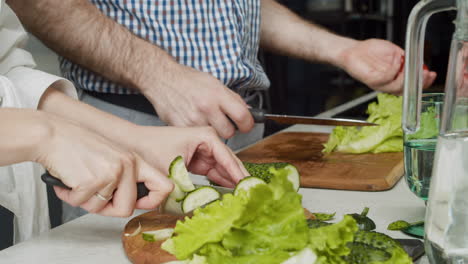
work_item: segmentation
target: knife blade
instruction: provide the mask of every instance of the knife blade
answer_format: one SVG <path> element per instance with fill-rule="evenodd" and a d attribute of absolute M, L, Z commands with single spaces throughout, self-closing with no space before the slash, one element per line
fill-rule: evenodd
<path fill-rule="evenodd" d="M 48 172 L 45 172 L 41 177 L 42 181 L 46 183 L 48 185 L 55 186 L 71 190 L 71 188 L 66 185 L 59 179 L 53 176 Z M 149 191 L 147 187 L 142 183 L 137 183 L 137 199 L 139 199 L 148 195 Z M 217 190 L 222 194 L 229 193 L 233 192 L 233 189 L 219 186 L 209 186 L 214 188 Z M 204 185 L 195 185 L 198 189 L 198 187 L 202 187 Z"/>
<path fill-rule="evenodd" d="M 263 123 L 267 120 L 272 120 L 278 123 L 289 124 L 307 124 L 318 125 L 341 126 L 374 126 L 378 124 L 376 124 L 365 121 L 359 120 L 350 119 L 334 118 L 320 118 L 303 116 L 283 115 L 270 114 L 266 113 L 263 109 L 251 108 L 249 110 L 253 117 L 255 123 Z"/>

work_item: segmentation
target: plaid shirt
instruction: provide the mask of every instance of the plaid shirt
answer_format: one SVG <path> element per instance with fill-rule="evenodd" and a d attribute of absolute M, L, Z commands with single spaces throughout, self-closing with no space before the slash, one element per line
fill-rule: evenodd
<path fill-rule="evenodd" d="M 104 14 L 127 28 L 136 35 L 160 47 L 170 54 L 180 63 L 211 74 L 217 78 L 227 86 L 239 92 L 250 90 L 259 90 L 268 88 L 269 81 L 257 58 L 259 43 L 260 15 L 260 0 L 91 0 Z M 87 90 L 107 93 L 130 94 L 136 92 L 106 79 L 64 58 L 60 58 L 62 72 L 64 76 L 74 82 L 77 87 Z"/>

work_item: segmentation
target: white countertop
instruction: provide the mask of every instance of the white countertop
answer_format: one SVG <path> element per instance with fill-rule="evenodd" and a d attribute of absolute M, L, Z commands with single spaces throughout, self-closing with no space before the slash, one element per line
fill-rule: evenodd
<path fill-rule="evenodd" d="M 95 215 L 86 215 L 47 232 L 38 237 L 11 247 L 0 252 L 0 263 L 30 264 L 35 263 L 59 264 L 68 263 L 98 263 L 129 264 L 122 247 L 120 238 L 123 228 L 130 218 L 112 218 Z M 361 212 L 365 206 L 370 208 L 369 217 L 373 219 L 377 226 L 377 231 L 385 233 L 395 238 L 410 238 L 400 232 L 387 231 L 386 227 L 390 222 L 401 219 L 409 221 L 418 221 L 424 219 L 424 202 L 411 193 L 404 180 L 400 180 L 393 189 L 381 192 L 364 192 L 303 188 L 299 191 L 303 196 L 303 203 L 305 207 L 314 212 L 337 212 L 335 219 L 340 220 L 344 214 Z M 286 130 L 289 131 L 305 131 L 330 132 L 330 127 L 306 126 L 300 125 Z M 429 262 L 424 257 L 419 263 L 424 264 Z M 199 183 L 202 179 L 195 177 L 195 182 Z M 135 215 L 140 215 L 144 211 L 137 211 Z"/>

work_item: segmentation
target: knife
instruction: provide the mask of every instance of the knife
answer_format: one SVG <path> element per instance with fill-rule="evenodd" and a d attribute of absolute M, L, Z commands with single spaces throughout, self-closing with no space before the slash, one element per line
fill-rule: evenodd
<path fill-rule="evenodd" d="M 66 185 L 59 179 L 53 176 L 48 172 L 45 172 L 41 177 L 42 181 L 46 183 L 48 185 L 55 186 L 71 190 L 71 188 Z M 137 199 L 139 199 L 148 195 L 149 191 L 147 187 L 142 183 L 137 183 Z M 233 191 L 233 189 L 219 186 L 209 186 L 214 188 L 220 192 L 221 194 L 234 192 Z M 198 189 L 198 187 L 202 187 L 204 185 L 195 185 Z"/>
<path fill-rule="evenodd" d="M 305 124 L 318 125 L 341 126 L 374 126 L 378 124 L 376 124 L 365 121 L 359 120 L 350 119 L 332 118 L 320 118 L 303 116 L 283 115 L 269 114 L 264 111 L 266 110 L 255 108 L 248 109 L 253 117 L 255 123 L 263 123 L 267 120 L 272 120 L 278 123 L 289 124 Z"/>

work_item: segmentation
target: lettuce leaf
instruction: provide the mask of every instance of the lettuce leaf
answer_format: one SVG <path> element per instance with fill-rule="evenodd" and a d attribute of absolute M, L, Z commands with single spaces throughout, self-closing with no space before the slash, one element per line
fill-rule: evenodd
<path fill-rule="evenodd" d="M 272 178 L 270 184 L 264 185 L 260 185 L 251 190 L 248 202 L 243 213 L 244 216 L 238 219 L 235 223 L 230 233 L 226 234 L 222 242 L 223 246 L 235 255 L 271 254 L 275 252 L 284 251 L 296 251 L 301 250 L 308 244 L 308 228 L 302 205 L 302 197 L 293 189 L 292 185 L 287 179 L 287 170 L 282 169 L 273 172 L 276 176 Z"/>
<path fill-rule="evenodd" d="M 203 208 L 196 209 L 192 218 L 186 217 L 184 221 L 178 221 L 175 228 L 175 232 L 177 235 L 172 238 L 175 250 L 175 255 L 177 258 L 182 260 L 190 258 L 197 250 L 207 243 L 220 242 L 223 238 L 225 234 L 229 232 L 235 221 L 241 217 L 244 210 L 246 201 L 245 202 L 244 196 L 234 196 L 231 194 L 225 194 L 222 201 L 219 200 L 210 204 Z"/>
<path fill-rule="evenodd" d="M 335 224 L 319 227 L 320 228 L 309 229 L 309 243 L 308 247 L 312 249 L 317 254 L 318 258 L 317 263 L 322 264 L 337 264 L 346 263 L 341 257 L 349 254 L 351 250 L 347 247 L 347 243 L 354 241 L 354 235 L 358 228 L 356 221 L 349 215 L 345 215 L 342 221 Z"/>
<path fill-rule="evenodd" d="M 435 107 L 428 107 L 425 111 L 421 113 L 420 122 L 420 127 L 416 133 L 408 135 L 407 138 L 410 139 L 428 139 L 435 138 L 438 136 L 439 128 L 439 118 L 437 118 L 438 113 L 437 112 Z"/>
<path fill-rule="evenodd" d="M 367 121 L 378 124 L 378 126 L 370 126 L 358 128 L 356 127 L 336 127 L 331 134 L 327 143 L 324 144 L 324 153 L 329 153 L 336 151 L 346 153 L 369 153 L 392 152 L 398 152 L 403 151 L 403 132 L 401 128 L 402 108 L 402 97 L 382 93 L 377 96 L 378 103 L 373 103 L 369 104 L 367 112 L 369 115 Z"/>

